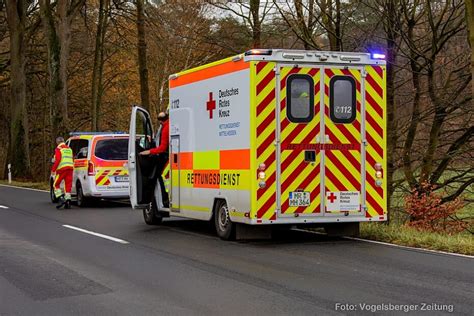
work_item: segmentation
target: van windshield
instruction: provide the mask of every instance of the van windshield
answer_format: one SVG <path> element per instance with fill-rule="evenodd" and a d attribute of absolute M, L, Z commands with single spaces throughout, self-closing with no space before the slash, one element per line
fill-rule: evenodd
<path fill-rule="evenodd" d="M 128 139 L 105 139 L 103 140 L 99 140 L 96 145 L 95 150 L 95 157 L 106 160 L 128 160 Z"/>

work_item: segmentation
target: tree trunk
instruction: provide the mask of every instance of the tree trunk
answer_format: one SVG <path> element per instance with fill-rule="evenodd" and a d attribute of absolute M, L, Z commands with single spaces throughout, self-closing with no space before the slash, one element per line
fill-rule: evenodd
<path fill-rule="evenodd" d="M 61 45 L 54 19 L 50 1 L 48 0 L 40 0 L 40 12 L 46 37 L 47 49 L 49 80 L 50 115 L 52 130 L 52 139 L 65 132 L 65 114 L 63 111 L 67 105 L 63 106 L 61 103 L 61 97 L 63 94 L 64 84 L 61 80 Z"/>
<path fill-rule="evenodd" d="M 394 183 L 395 163 L 395 155 L 398 136 L 397 131 L 397 119 L 396 115 L 397 111 L 395 100 L 395 73 L 393 65 L 395 64 L 397 55 L 396 40 L 397 35 L 396 26 L 396 15 L 392 14 L 387 14 L 386 17 L 385 27 L 387 50 L 386 70 L 387 90 L 387 150 L 390 153 L 387 158 L 388 171 L 387 182 L 388 194 L 387 198 L 389 213 L 390 215 L 391 199 L 395 189 Z M 386 12 L 394 12 L 396 8 L 394 0 L 388 0 L 386 4 Z"/>
<path fill-rule="evenodd" d="M 253 21 L 252 36 L 253 41 L 252 46 L 254 48 L 261 48 L 261 23 L 259 15 L 260 1 L 261 0 L 250 0 L 250 6 L 251 16 Z"/>
<path fill-rule="evenodd" d="M 100 0 L 99 9 L 99 13 L 96 36 L 94 60 L 92 79 L 92 93 L 91 116 L 92 131 L 100 131 L 100 117 L 101 101 L 103 82 L 102 83 L 103 76 L 104 54 L 104 43 L 107 26 L 109 5 L 111 0 Z"/>
<path fill-rule="evenodd" d="M 467 22 L 468 26 L 469 42 L 471 50 L 471 72 L 472 80 L 474 80 L 474 0 L 466 0 L 465 2 L 466 8 Z M 474 97 L 474 82 L 471 82 L 471 92 Z"/>
<path fill-rule="evenodd" d="M 145 0 L 137 0 L 136 3 L 137 14 L 137 18 L 136 25 L 137 23 L 138 43 L 138 62 L 140 82 L 141 106 L 148 110 L 150 109 L 149 92 L 148 80 L 147 57 L 147 45 L 146 41 L 145 20 L 145 15 L 144 6 Z"/>
<path fill-rule="evenodd" d="M 25 29 L 26 21 L 27 1 L 23 0 L 6 0 L 7 16 L 7 21 L 9 29 L 10 38 L 11 80 L 11 98 L 10 96 L 11 107 L 9 160 L 13 166 L 12 170 L 13 176 L 27 177 L 31 177 L 31 171 L 29 145 L 29 128 L 27 111 L 26 106 L 26 86 L 25 63 L 26 50 L 25 39 Z"/>
<path fill-rule="evenodd" d="M 77 12 L 83 5 L 86 0 L 61 0 L 56 3 L 56 11 L 53 12 L 53 5 L 50 0 L 40 0 L 40 14 L 45 33 L 48 53 L 48 62 L 50 94 L 50 109 L 52 132 L 52 139 L 67 132 L 68 128 L 68 106 L 67 69 L 70 49 L 71 33 L 71 24 Z"/>

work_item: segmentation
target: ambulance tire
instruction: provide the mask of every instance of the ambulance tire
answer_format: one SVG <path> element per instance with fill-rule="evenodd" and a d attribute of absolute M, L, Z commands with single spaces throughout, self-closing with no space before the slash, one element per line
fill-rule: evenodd
<path fill-rule="evenodd" d="M 76 200 L 77 206 L 82 207 L 80 208 L 85 207 L 89 204 L 90 204 L 90 201 L 84 194 L 80 181 L 77 181 L 76 186 Z"/>
<path fill-rule="evenodd" d="M 224 240 L 233 240 L 235 237 L 235 223 L 232 222 L 229 215 L 227 205 L 225 200 L 219 200 L 215 202 L 214 213 L 214 223 L 216 232 L 219 237 Z"/>
<path fill-rule="evenodd" d="M 52 203 L 58 203 L 59 199 L 59 198 L 56 197 L 54 191 L 54 181 L 55 180 L 51 179 L 50 184 L 50 198 Z"/>
<path fill-rule="evenodd" d="M 158 215 L 157 216 L 158 212 L 157 204 L 155 199 L 154 197 L 152 203 L 145 209 L 143 209 L 143 215 L 145 223 L 149 225 L 158 225 L 162 223 L 163 219 L 163 217 Z"/>

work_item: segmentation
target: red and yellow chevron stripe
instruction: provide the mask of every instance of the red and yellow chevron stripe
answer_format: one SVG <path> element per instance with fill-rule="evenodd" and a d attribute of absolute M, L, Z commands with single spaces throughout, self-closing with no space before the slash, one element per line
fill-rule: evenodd
<path fill-rule="evenodd" d="M 382 218 L 386 212 L 386 202 L 384 198 L 384 189 L 386 186 L 385 178 L 382 188 L 375 185 L 375 172 L 374 165 L 378 162 L 385 166 L 386 157 L 384 156 L 386 139 L 384 126 L 385 122 L 385 115 L 384 110 L 386 101 L 383 87 L 384 83 L 385 67 L 381 66 L 365 66 L 366 74 L 366 79 L 365 83 L 366 91 L 366 100 L 365 104 L 366 108 L 365 114 L 367 147 L 366 145 L 366 187 L 367 217 L 373 217 Z"/>
<path fill-rule="evenodd" d="M 325 126 L 326 144 L 337 145 L 351 145 L 348 149 L 331 148 L 331 146 L 326 146 L 324 163 L 325 167 L 325 178 L 324 180 L 326 192 L 349 191 L 355 191 L 360 192 L 362 188 L 361 184 L 362 180 L 361 171 L 361 123 L 362 119 L 361 108 L 362 97 L 361 88 L 361 72 L 357 69 L 346 69 L 332 68 L 330 69 L 325 69 L 324 84 L 325 88 L 324 101 L 325 116 L 324 117 Z M 335 76 L 350 76 L 355 80 L 356 86 L 356 116 L 354 121 L 349 124 L 337 124 L 332 121 L 329 114 L 330 108 L 330 80 Z"/>
<path fill-rule="evenodd" d="M 256 102 L 257 106 L 256 113 L 256 149 L 257 165 L 264 163 L 266 167 L 266 187 L 262 189 L 257 189 L 257 203 L 256 212 L 250 215 L 254 218 L 258 220 L 265 219 L 276 219 L 276 163 L 275 134 L 276 120 L 275 116 L 276 98 L 275 89 L 276 85 L 274 68 L 276 64 L 272 62 L 258 62 L 254 68 L 253 66 L 251 71 L 255 71 L 256 83 Z"/>
<path fill-rule="evenodd" d="M 95 181 L 97 186 L 106 186 L 111 184 L 109 177 L 111 176 L 128 175 L 128 170 L 121 168 L 103 168 L 105 169 L 97 170 L 95 177 Z"/>
<path fill-rule="evenodd" d="M 298 144 L 306 146 L 317 144 L 316 137 L 320 129 L 320 70 L 316 68 L 281 67 L 280 98 L 280 120 L 281 158 L 281 215 L 287 215 L 301 213 L 307 214 L 320 213 L 320 150 L 316 149 L 316 160 L 314 164 L 305 162 L 304 151 L 302 147 L 288 146 Z M 314 117 L 308 124 L 294 123 L 287 118 L 286 82 L 291 74 L 302 74 L 309 75 L 313 78 L 314 84 Z M 311 204 L 307 207 L 289 207 L 289 193 L 296 190 L 310 192 Z"/>

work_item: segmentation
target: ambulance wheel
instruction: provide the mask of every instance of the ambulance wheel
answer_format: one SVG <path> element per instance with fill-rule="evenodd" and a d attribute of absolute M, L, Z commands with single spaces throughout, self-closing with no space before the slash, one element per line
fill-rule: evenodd
<path fill-rule="evenodd" d="M 232 222 L 230 218 L 228 208 L 226 202 L 223 200 L 221 200 L 216 203 L 214 214 L 214 221 L 216 232 L 219 237 L 224 240 L 230 240 L 234 238 L 235 234 L 235 223 Z"/>
<path fill-rule="evenodd" d="M 79 181 L 76 183 L 77 201 L 77 205 L 80 207 L 86 207 L 89 201 L 84 195 L 81 183 Z"/>
<path fill-rule="evenodd" d="M 50 183 L 50 198 L 52 203 L 56 203 L 60 200 L 55 196 L 54 189 L 54 180 L 51 180 Z"/>
<path fill-rule="evenodd" d="M 154 197 L 152 202 L 147 208 L 143 209 L 143 215 L 145 223 L 149 225 L 158 225 L 162 223 L 163 217 L 157 215 L 158 211 L 156 201 Z"/>

